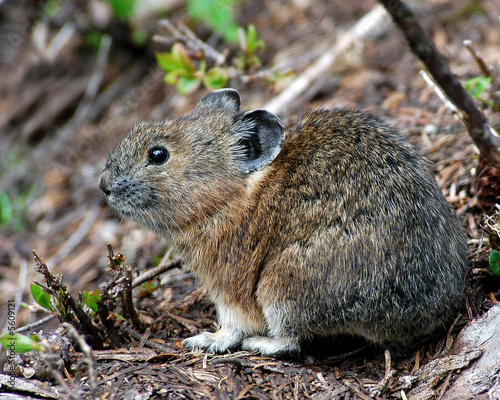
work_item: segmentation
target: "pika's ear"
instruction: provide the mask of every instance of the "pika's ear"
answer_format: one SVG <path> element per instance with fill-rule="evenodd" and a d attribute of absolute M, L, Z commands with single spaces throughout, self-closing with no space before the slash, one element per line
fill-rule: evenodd
<path fill-rule="evenodd" d="M 265 110 L 258 109 L 244 113 L 234 121 L 234 135 L 236 135 L 235 155 L 238 163 L 244 173 L 250 173 L 263 168 L 272 162 L 280 152 L 282 143 L 284 139 L 284 129 L 277 116 Z"/>
<path fill-rule="evenodd" d="M 199 109 L 208 107 L 213 108 L 224 108 L 230 110 L 234 112 L 238 112 L 240 108 L 240 96 L 238 92 L 234 89 L 221 89 L 212 92 L 208 94 L 199 101 L 194 109 Z"/>

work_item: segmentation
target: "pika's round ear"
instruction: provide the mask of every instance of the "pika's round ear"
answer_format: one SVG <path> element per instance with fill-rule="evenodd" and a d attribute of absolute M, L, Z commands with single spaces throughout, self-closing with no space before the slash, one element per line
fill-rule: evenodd
<path fill-rule="evenodd" d="M 213 108 L 224 108 L 235 112 L 239 111 L 241 102 L 239 93 L 234 89 L 221 89 L 209 93 L 198 102 L 195 109 L 199 109 L 208 107 Z"/>
<path fill-rule="evenodd" d="M 277 156 L 281 150 L 281 146 L 285 136 L 284 129 L 277 116 L 265 110 L 258 109 L 244 113 L 234 121 L 234 134 L 236 137 L 235 153 L 237 161 L 244 173 L 250 173 L 263 168 L 272 162 Z"/>

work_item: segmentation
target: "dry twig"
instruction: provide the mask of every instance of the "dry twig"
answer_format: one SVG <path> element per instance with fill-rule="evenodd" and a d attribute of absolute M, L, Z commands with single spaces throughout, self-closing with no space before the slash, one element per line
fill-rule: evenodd
<path fill-rule="evenodd" d="M 114 254 L 111 244 L 108 243 L 108 251 L 109 265 L 114 276 L 108 284 L 102 291 L 101 295 L 101 299 L 103 306 L 106 302 L 106 306 L 109 310 L 113 308 L 113 300 L 123 296 L 123 302 L 132 322 L 135 327 L 142 328 L 142 324 L 133 302 L 132 283 L 133 279 L 132 272 L 132 267 L 124 265 L 125 258 L 121 253 Z M 105 310 L 102 311 L 104 317 L 106 314 Z"/>
<path fill-rule="evenodd" d="M 202 53 L 206 59 L 211 60 L 216 65 L 223 65 L 227 57 L 225 55 L 219 52 L 201 40 L 185 25 L 181 22 L 177 22 L 177 27 L 172 24 L 168 19 L 159 20 L 159 26 L 167 29 L 174 39 L 172 40 L 156 34 L 153 38 L 153 41 L 160 43 L 171 45 L 173 41 L 180 41 L 184 43 L 191 51 Z"/>
<path fill-rule="evenodd" d="M 19 333 L 20 332 L 30 331 L 34 329 L 39 326 L 40 326 L 53 319 L 56 318 L 56 314 L 51 314 L 39 320 L 29 324 L 21 327 L 15 330 L 15 332 Z"/>
<path fill-rule="evenodd" d="M 265 109 L 277 114 L 282 112 L 298 97 L 304 94 L 319 78 L 323 78 L 328 72 L 334 64 L 338 57 L 358 41 L 362 40 L 379 32 L 387 27 L 388 16 L 382 6 L 376 6 L 364 16 L 353 26 L 339 37 L 334 46 L 329 50 L 312 65 L 309 67 L 284 90 L 277 96 L 265 105 Z"/>
<path fill-rule="evenodd" d="M 19 271 L 17 288 L 15 297 L 14 306 L 14 315 L 18 315 L 18 313 L 22 303 L 22 299 L 25 292 L 27 280 L 27 262 L 24 260 L 20 260 L 19 263 L 20 264 Z M 8 325 L 7 321 L 1 333 L 2 335 L 8 331 Z"/>
<path fill-rule="evenodd" d="M 494 165 L 500 166 L 500 140 L 489 125 L 486 117 L 476 106 L 473 99 L 462 86 L 456 76 L 451 71 L 448 65 L 435 46 L 422 29 L 411 10 L 404 5 L 400 0 L 380 0 L 393 17 L 394 21 L 403 33 L 413 52 L 424 64 L 436 82 L 443 90 L 456 107 L 473 140 L 480 151 L 481 155 Z"/>
<path fill-rule="evenodd" d="M 180 267 L 182 262 L 180 258 L 176 258 L 174 259 L 163 263 L 163 261 L 160 265 L 145 272 L 133 280 L 132 284 L 132 288 L 134 288 L 148 281 L 149 281 L 163 273 L 172 269 Z"/>
<path fill-rule="evenodd" d="M 72 338 L 74 342 L 76 342 L 85 356 L 85 360 L 87 367 L 87 371 L 90 385 L 94 399 L 99 399 L 98 393 L 97 376 L 95 368 L 95 360 L 91 348 L 84 339 L 76 330 L 71 324 L 67 323 L 63 323 L 64 327 Z"/>
<path fill-rule="evenodd" d="M 141 342 L 143 341 L 143 335 L 126 326 L 127 325 L 123 324 L 120 327 L 120 331 L 138 341 Z M 144 346 L 161 351 L 161 352 L 165 352 L 169 353 L 171 349 L 161 344 L 149 339 L 148 339 L 144 341 Z"/>
<path fill-rule="evenodd" d="M 124 301 L 132 323 L 136 327 L 142 329 L 143 325 L 137 312 L 133 302 L 132 285 L 132 279 L 133 281 L 132 273 L 132 269 L 130 266 L 126 266 L 125 269 L 126 278 L 124 281 Z"/>

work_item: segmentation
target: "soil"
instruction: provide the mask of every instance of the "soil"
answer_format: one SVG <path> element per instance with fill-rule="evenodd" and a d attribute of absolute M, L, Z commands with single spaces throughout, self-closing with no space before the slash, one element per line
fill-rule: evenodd
<path fill-rule="evenodd" d="M 173 43 L 186 38 L 173 35 L 157 23 L 166 17 L 175 27 L 183 26 L 228 60 L 235 60 L 239 45 L 227 43 L 202 22 L 194 22 L 182 0 L 165 2 L 166 8 L 119 20 L 104 1 L 31 2 L 22 0 L 15 2 L 0 2 L 0 305 L 0 326 L 7 326 L 8 304 L 15 304 L 16 328 L 32 324 L 48 314 L 33 301 L 29 283 L 45 281 L 35 270 L 32 249 L 36 249 L 53 274 L 62 274 L 67 291 L 77 300 L 79 292 L 102 288 L 114 272 L 110 272 L 107 243 L 125 257 L 125 264 L 133 267 L 134 276 L 176 257 L 171 245 L 129 221 L 122 221 L 108 209 L 98 187 L 98 178 L 110 150 L 138 120 L 183 115 L 209 90 L 203 87 L 183 96 L 165 82 L 154 53 L 168 51 Z M 87 355 L 78 343 L 63 355 L 60 380 L 54 379 L 54 370 L 29 376 L 26 369 L 19 368 L 15 387 L 5 387 L 5 375 L 0 381 L 5 390 L 22 396 L 58 398 L 157 398 L 264 399 L 443 398 L 455 379 L 481 353 L 451 354 L 452 343 L 463 327 L 499 303 L 500 281 L 489 272 L 488 257 L 493 247 L 484 228 L 492 221 L 486 221 L 474 189 L 479 154 L 462 123 L 419 74 L 422 66 L 408 49 L 400 32 L 389 23 L 355 42 L 341 54 L 327 74 L 318 76 L 308 90 L 292 100 L 278 114 L 286 126 L 291 126 L 304 113 L 317 108 L 345 107 L 367 111 L 396 127 L 431 160 L 439 186 L 464 223 L 469 237 L 471 263 L 465 308 L 447 333 L 410 346 L 377 347 L 349 337 L 314 344 L 300 359 L 276 359 L 243 352 L 220 356 L 184 350 L 179 341 L 200 331 L 216 329 L 214 307 L 189 273 L 176 267 L 161 275 L 155 288 L 135 292 L 134 302 L 143 326 L 132 330 L 127 310 L 119 308 L 126 321 L 114 320 L 122 346 L 115 346 L 106 338 Z M 240 26 L 254 25 L 267 48 L 258 54 L 262 64 L 241 72 L 230 62 L 224 65 L 231 78 L 227 84 L 241 92 L 244 108 L 262 108 L 337 43 L 339 37 L 377 5 L 376 1 L 276 0 L 237 2 L 234 15 Z M 491 71 L 499 71 L 500 2 L 483 0 L 434 0 L 412 4 L 414 12 L 462 82 L 484 75 L 478 64 L 464 46 L 463 41 L 471 39 Z M 497 94 L 486 91 L 477 99 L 494 127 L 500 127 Z M 61 322 L 56 317 L 31 331 L 55 332 L 58 344 Z M 187 47 L 197 65 L 201 50 Z M 97 34 L 107 38 L 97 47 L 92 43 Z M 95 382 L 87 365 L 94 358 Z M 147 38 L 141 42 L 132 40 L 139 31 Z M 23 367 L 34 361 L 18 358 Z M 104 328 L 95 316 L 96 327 Z M 7 359 L 4 351 L 0 363 Z"/>

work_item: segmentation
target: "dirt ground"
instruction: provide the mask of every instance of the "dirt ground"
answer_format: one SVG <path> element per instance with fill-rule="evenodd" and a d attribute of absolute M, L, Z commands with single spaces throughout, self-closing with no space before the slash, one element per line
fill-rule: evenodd
<path fill-rule="evenodd" d="M 34 269 L 32 250 L 36 250 L 54 274 L 64 274 L 64 284 L 75 299 L 81 291 L 92 291 L 110 280 L 107 243 L 125 257 L 125 264 L 133 267 L 134 277 L 177 256 L 168 243 L 110 212 L 98 187 L 98 178 L 110 150 L 138 120 L 178 116 L 190 110 L 208 90 L 202 87 L 184 96 L 163 81 L 164 72 L 158 67 L 154 53 L 168 50 L 178 39 L 158 23 L 166 18 L 177 27 L 181 22 L 208 46 L 232 60 L 238 45 L 226 43 L 202 22 L 193 22 L 182 0 L 163 2 L 167 8 L 122 22 L 101 1 L 32 1 L 0 2 L 0 239 L 0 327 L 6 324 L 8 303 L 16 303 L 16 327 L 32 324 L 48 315 L 32 299 L 29 283 L 44 280 Z M 459 364 L 438 369 L 428 380 L 426 366 L 443 357 L 462 328 L 498 303 L 500 282 L 490 274 L 487 261 L 491 248 L 484 230 L 486 223 L 473 186 L 479 155 L 461 122 L 419 74 L 422 66 L 408 49 L 400 32 L 387 20 L 345 49 L 326 74 L 318 75 L 308 90 L 291 100 L 278 113 L 285 125 L 290 127 L 303 113 L 322 107 L 343 107 L 368 111 L 396 127 L 432 161 L 438 184 L 461 218 L 469 236 L 471 266 L 465 308 L 449 333 L 406 348 L 394 346 L 388 350 L 349 338 L 314 345 L 301 359 L 275 359 L 242 352 L 221 357 L 183 350 L 179 340 L 204 330 L 215 330 L 215 309 L 189 273 L 175 267 L 160 277 L 158 288 L 133 298 L 146 329 L 132 329 L 129 321 L 114 321 L 125 343 L 119 350 L 105 339 L 94 353 L 96 380 L 85 366 L 88 355 L 70 350 L 61 369 L 64 383 L 42 375 L 19 381 L 15 391 L 23 396 L 58 398 L 128 398 L 293 399 L 446 398 L 446 391 L 477 354 Z M 240 26 L 254 25 L 267 46 L 259 55 L 262 65 L 242 72 L 230 65 L 228 86 L 239 90 L 245 108 L 264 108 L 344 35 L 354 34 L 350 28 L 377 5 L 376 1 L 261 0 L 236 3 L 235 18 Z M 500 2 L 492 0 L 435 0 L 418 2 L 412 9 L 462 82 L 484 74 L 462 41 L 471 40 L 491 68 L 500 68 Z M 500 127 L 500 115 L 486 92 L 479 101 L 493 126 Z M 60 326 L 60 321 L 56 318 L 29 331 L 55 332 Z M 96 33 L 106 36 L 110 48 L 92 46 L 92 37 Z M 138 44 L 131 37 L 139 30 L 147 38 Z"/>

